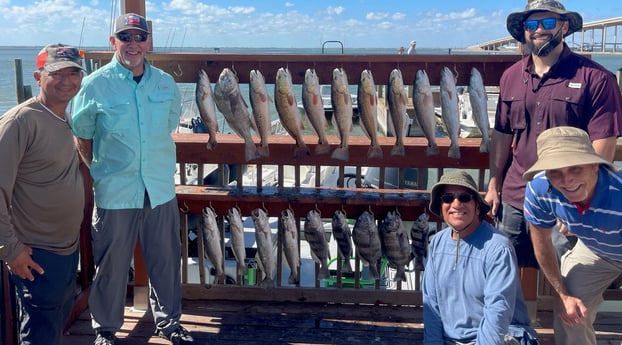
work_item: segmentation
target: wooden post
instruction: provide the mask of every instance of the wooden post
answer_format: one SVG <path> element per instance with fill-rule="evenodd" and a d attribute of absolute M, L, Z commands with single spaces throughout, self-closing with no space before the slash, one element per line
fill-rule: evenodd
<path fill-rule="evenodd" d="M 21 103 L 26 99 L 24 93 L 23 74 L 22 67 L 22 63 L 21 59 L 15 59 L 14 62 L 14 66 L 16 86 L 16 94 L 17 104 Z"/>

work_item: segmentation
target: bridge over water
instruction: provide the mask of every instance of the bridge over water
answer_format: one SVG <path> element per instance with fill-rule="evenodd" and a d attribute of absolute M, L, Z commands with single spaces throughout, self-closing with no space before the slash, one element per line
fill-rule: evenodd
<path fill-rule="evenodd" d="M 565 38 L 566 43 L 572 48 L 578 51 L 622 54 L 622 39 L 618 35 L 618 30 L 622 28 L 622 16 L 613 18 L 584 23 L 582 30 L 575 33 Z M 489 41 L 470 47 L 475 49 L 503 51 L 504 50 L 515 50 L 519 47 L 516 40 L 510 36 L 501 38 Z"/>

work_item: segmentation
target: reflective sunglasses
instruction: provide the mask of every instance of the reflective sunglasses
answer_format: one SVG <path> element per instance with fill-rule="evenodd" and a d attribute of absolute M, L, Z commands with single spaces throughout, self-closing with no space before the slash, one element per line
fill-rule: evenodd
<path fill-rule="evenodd" d="M 524 28 L 529 31 L 533 31 L 537 30 L 538 26 L 542 25 L 543 29 L 548 30 L 554 29 L 556 27 L 558 18 L 551 17 L 547 18 L 526 20 L 524 23 Z"/>
<path fill-rule="evenodd" d="M 120 41 L 125 42 L 131 42 L 133 38 L 134 42 L 144 42 L 148 39 L 149 35 L 150 34 L 144 33 L 133 34 L 122 32 L 117 34 L 116 35 L 116 36 Z"/>
<path fill-rule="evenodd" d="M 457 195 L 455 195 L 451 193 L 446 193 L 441 196 L 441 201 L 444 203 L 452 203 L 456 198 L 462 203 L 467 203 L 473 200 L 474 198 L 472 194 L 468 193 L 461 193 Z"/>

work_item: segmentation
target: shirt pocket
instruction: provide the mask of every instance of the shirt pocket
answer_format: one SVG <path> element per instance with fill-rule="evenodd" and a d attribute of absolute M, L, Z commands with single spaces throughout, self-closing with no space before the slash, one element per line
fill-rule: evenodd
<path fill-rule="evenodd" d="M 577 92 L 576 93 L 564 94 L 553 94 L 551 98 L 553 104 L 552 109 L 558 114 L 565 114 L 565 118 L 559 119 L 561 123 L 553 123 L 552 125 L 556 126 L 565 125 L 578 126 L 580 127 L 584 125 L 582 118 L 582 115 L 585 111 L 583 103 L 583 98 L 581 93 Z"/>
<path fill-rule="evenodd" d="M 174 97 L 174 93 L 167 91 L 157 91 L 149 94 L 148 96 L 152 118 L 152 124 L 154 128 L 164 128 L 168 131 L 169 126 L 169 122 L 170 110 L 173 105 Z"/>
<path fill-rule="evenodd" d="M 114 132 L 118 132 L 130 128 L 132 120 L 130 118 L 135 112 L 135 108 L 132 104 L 129 98 L 117 95 L 115 96 L 104 100 L 101 105 L 102 110 L 98 118 L 98 122 L 105 131 Z"/>
<path fill-rule="evenodd" d="M 526 128 L 526 119 L 525 112 L 526 114 L 525 101 L 521 98 L 517 98 L 513 96 L 510 96 L 502 98 L 503 106 L 506 112 L 505 116 L 509 119 L 511 128 L 513 130 L 521 130 Z"/>

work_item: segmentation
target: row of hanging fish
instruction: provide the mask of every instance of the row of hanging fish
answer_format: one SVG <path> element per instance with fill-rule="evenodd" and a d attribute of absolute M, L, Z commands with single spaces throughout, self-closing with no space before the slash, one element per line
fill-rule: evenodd
<path fill-rule="evenodd" d="M 231 69 L 226 68 L 221 72 L 212 92 L 209 79 L 204 70 L 199 70 L 199 80 L 196 87 L 196 100 L 200 115 L 209 134 L 208 149 L 216 147 L 216 133 L 218 129 L 216 110 L 220 111 L 233 131 L 245 140 L 245 157 L 247 161 L 269 156 L 268 144 L 271 126 L 270 103 L 274 103 L 282 126 L 296 142 L 293 158 L 312 154 L 303 139 L 303 123 L 294 91 L 291 74 L 287 68 L 281 67 L 277 71 L 273 98 L 268 94 L 264 77 L 260 71 L 251 69 L 249 77 L 249 98 L 251 105 L 251 113 L 240 91 L 237 77 Z M 349 157 L 348 139 L 353 127 L 353 110 L 347 74 L 342 68 L 334 68 L 331 83 L 331 99 L 333 110 L 333 125 L 340 140 L 339 146 L 331 150 L 326 134 L 327 124 L 318 76 L 312 68 L 306 70 L 301 94 L 304 111 L 318 139 L 315 151 L 316 155 L 331 153 L 332 158 L 347 161 Z M 387 86 L 388 126 L 396 139 L 390 155 L 405 156 L 404 139 L 407 133 L 409 118 L 406 109 L 408 102 L 407 89 L 400 70 L 395 68 L 390 74 Z M 371 70 L 366 69 L 361 72 L 357 89 L 357 102 L 362 130 L 370 140 L 370 147 L 367 158 L 382 158 L 383 152 L 378 141 L 378 96 Z M 427 156 L 436 155 L 440 152 L 435 139 L 436 118 L 431 87 L 425 70 L 418 70 L 413 84 L 412 97 L 416 120 L 428 141 Z M 460 159 L 458 140 L 460 130 L 458 96 L 454 74 L 447 66 L 441 70 L 440 92 L 442 120 L 451 141 L 448 157 Z M 469 86 L 469 97 L 474 119 L 482 134 L 481 152 L 489 152 L 487 97 L 481 74 L 473 66 Z M 260 143 L 256 147 L 251 134 L 251 129 L 260 136 Z"/>
<path fill-rule="evenodd" d="M 336 210 L 332 217 L 332 230 L 340 257 L 344 258 L 342 272 L 354 272 L 349 259 L 356 255 L 370 270 L 370 276 L 375 279 L 380 279 L 378 265 L 382 256 L 386 257 L 392 267 L 396 267 L 395 281 L 406 281 L 405 268 L 415 258 L 415 268 L 423 270 L 423 260 L 427 255 L 428 235 L 429 231 L 427 214 L 422 214 L 413 225 L 410 234 L 410 242 L 399 213 L 390 211 L 378 226 L 372 213 L 366 210 L 358 217 L 352 229 L 346 220 L 344 211 Z M 264 209 L 258 208 L 250 212 L 254 224 L 257 247 L 256 262 L 263 275 L 259 285 L 265 287 L 275 287 L 276 259 L 268 217 Z M 310 210 L 304 220 L 304 239 L 308 242 L 312 259 L 320 266 L 317 279 L 325 279 L 330 277 L 328 264 L 331 255 L 322 217 L 318 210 Z M 283 250 L 286 261 L 290 269 L 289 284 L 299 284 L 300 259 L 297 221 L 291 209 L 285 209 L 281 213 L 279 225 L 283 240 Z M 216 220 L 216 215 L 213 209 L 206 207 L 203 211 L 203 236 L 206 255 L 216 270 L 214 284 L 223 284 L 225 279 L 224 264 L 220 233 Z M 231 247 L 237 263 L 236 272 L 238 276 L 246 275 L 247 267 L 245 261 L 244 227 L 241 215 L 237 208 L 231 208 L 226 215 L 231 235 Z"/>

